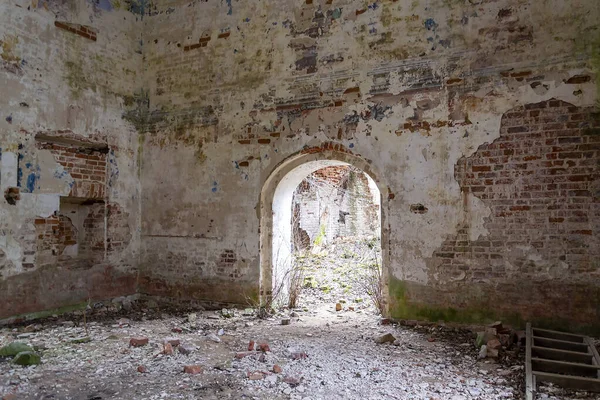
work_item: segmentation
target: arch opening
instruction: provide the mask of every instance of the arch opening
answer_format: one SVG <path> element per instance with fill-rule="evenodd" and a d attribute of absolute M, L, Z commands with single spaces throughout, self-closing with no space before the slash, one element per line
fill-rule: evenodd
<path fill-rule="evenodd" d="M 285 161 L 276 168 L 266 180 L 261 193 L 260 211 L 261 221 L 260 287 L 261 303 L 266 306 L 276 305 L 283 306 L 294 305 L 290 301 L 298 288 L 298 284 L 305 285 L 304 276 L 299 274 L 301 263 L 297 263 L 300 251 L 317 253 L 324 247 L 323 241 L 331 243 L 341 236 L 347 236 L 359 232 L 359 236 L 369 230 L 372 241 L 368 244 L 367 234 L 362 235 L 361 243 L 368 245 L 371 250 L 376 246 L 376 251 L 369 253 L 369 265 L 376 265 L 379 275 L 377 282 L 380 293 L 380 303 L 377 308 L 386 316 L 388 303 L 388 231 L 385 224 L 385 207 L 383 207 L 381 183 L 366 161 L 355 155 L 334 151 L 298 155 Z M 356 210 L 363 205 L 344 206 L 338 195 L 338 204 L 325 204 L 326 211 L 318 215 L 318 233 L 312 226 L 312 233 L 293 231 L 301 226 L 298 217 L 298 194 L 299 185 L 306 184 L 306 179 L 321 171 L 336 169 L 351 171 L 363 181 L 371 198 L 368 203 L 375 206 L 369 219 L 371 226 L 359 221 L 366 210 Z M 299 240 L 302 236 L 304 240 L 304 246 Z"/>

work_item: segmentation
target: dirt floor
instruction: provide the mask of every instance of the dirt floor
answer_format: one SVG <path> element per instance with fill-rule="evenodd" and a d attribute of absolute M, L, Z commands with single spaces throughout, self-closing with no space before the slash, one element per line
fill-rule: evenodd
<path fill-rule="evenodd" d="M 0 359 L 0 399 L 66 399 L 89 400 L 114 399 L 408 399 L 446 400 L 477 399 L 522 399 L 524 386 L 524 351 L 517 345 L 502 348 L 497 358 L 478 359 L 478 351 L 474 345 L 475 333 L 481 328 L 456 327 L 405 321 L 401 324 L 390 324 L 379 316 L 363 286 L 357 285 L 350 266 L 362 251 L 347 251 L 348 257 L 340 256 L 341 248 L 315 254 L 319 262 L 308 262 L 311 266 L 303 278 L 304 289 L 294 310 L 284 310 L 268 318 L 258 318 L 252 309 L 238 310 L 198 311 L 161 308 L 153 301 L 131 303 L 127 301 L 92 306 L 84 319 L 82 311 L 37 322 L 0 328 L 0 347 L 14 341 L 30 344 L 41 356 L 42 364 L 23 368 L 12 363 L 10 358 Z M 538 399 L 598 399 L 594 394 L 566 392 L 551 386 L 541 387 Z M 131 345 L 132 338 L 147 338 L 149 342 L 138 347 Z M 342 300 L 342 311 L 336 311 L 335 305 Z M 376 343 L 381 338 L 390 339 L 386 344 Z"/>
<path fill-rule="evenodd" d="M 8 399 L 243 399 L 520 399 L 523 387 L 523 356 L 515 349 L 502 351 L 499 359 L 478 360 L 472 332 L 466 329 L 441 326 L 419 326 L 381 325 L 379 317 L 370 312 L 336 311 L 329 304 L 310 311 L 294 310 L 289 325 L 281 325 L 284 315 L 262 320 L 238 310 L 233 317 L 225 318 L 222 312 L 200 312 L 189 315 L 172 315 L 156 310 L 131 311 L 105 315 L 87 323 L 87 333 L 79 315 L 69 320 L 53 319 L 34 325 L 0 329 L 0 347 L 15 339 L 35 346 L 42 355 L 42 365 L 21 368 L 6 360 L 0 363 L 0 393 Z M 558 392 L 538 397 L 548 399 L 597 398 L 592 395 Z M 176 337 L 180 342 L 171 355 L 164 355 L 164 341 Z M 374 339 L 390 332 L 396 339 L 394 343 L 377 344 Z M 130 347 L 130 338 L 145 336 L 150 342 L 140 347 Z M 248 351 L 250 341 L 269 344 L 267 351 Z M 202 366 L 202 374 L 184 373 L 184 366 Z M 90 342 L 75 343 L 79 338 L 90 337 Z M 282 368 L 280 373 L 273 373 L 275 364 Z"/>

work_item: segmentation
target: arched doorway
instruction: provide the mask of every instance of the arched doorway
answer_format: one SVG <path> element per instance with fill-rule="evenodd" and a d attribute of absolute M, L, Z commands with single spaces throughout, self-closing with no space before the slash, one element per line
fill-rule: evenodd
<path fill-rule="evenodd" d="M 360 157 L 349 153 L 333 150 L 321 150 L 313 152 L 305 152 L 291 156 L 277 166 L 267 178 L 262 188 L 260 202 L 260 296 L 261 304 L 271 304 L 274 283 L 278 282 L 286 273 L 290 267 L 292 252 L 292 201 L 294 192 L 300 183 L 310 174 L 325 167 L 340 166 L 351 166 L 360 170 L 372 179 L 380 193 L 381 259 L 383 303 L 382 311 L 385 316 L 388 310 L 389 231 L 386 221 L 387 202 L 384 202 L 383 193 L 387 193 L 387 187 L 383 185 L 379 177 L 367 161 Z"/>

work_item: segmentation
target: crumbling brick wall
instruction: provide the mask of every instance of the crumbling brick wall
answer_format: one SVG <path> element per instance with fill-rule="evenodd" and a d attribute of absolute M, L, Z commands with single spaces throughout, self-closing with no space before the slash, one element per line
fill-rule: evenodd
<path fill-rule="evenodd" d="M 18 0 L 13 2 L 0 2 L 0 77 L 3 95 L 0 99 L 0 184 L 2 195 L 0 203 L 0 268 L 0 319 L 21 314 L 53 309 L 136 293 L 135 252 L 140 248 L 136 217 L 139 209 L 136 118 L 129 112 L 134 108 L 141 60 L 139 49 L 137 16 L 125 7 L 117 9 L 107 2 L 101 6 L 96 2 L 30 2 Z"/>
<path fill-rule="evenodd" d="M 0 278 L 2 277 L 4 270 L 8 269 L 13 268 L 11 261 L 7 258 L 5 252 L 0 250 Z"/>
<path fill-rule="evenodd" d="M 577 3 L 503 0 L 472 2 L 396 2 L 328 1 L 152 2 L 152 7 L 113 7 L 113 2 L 15 2 L 0 2 L 0 74 L 7 96 L 0 98 L 2 216 L 0 246 L 6 261 L 0 261 L 0 317 L 73 303 L 91 296 L 104 297 L 134 292 L 140 263 L 140 292 L 170 297 L 241 302 L 258 297 L 261 274 L 260 218 L 272 210 L 261 210 L 266 183 L 278 167 L 308 155 L 319 161 L 352 154 L 383 188 L 384 267 L 389 278 L 391 311 L 395 316 L 478 321 L 501 315 L 548 315 L 551 303 L 566 321 L 599 325 L 594 309 L 597 299 L 597 176 L 594 168 L 596 118 L 589 108 L 598 100 L 598 41 L 595 33 L 600 10 L 592 0 Z M 534 135 L 560 131 L 553 145 Z M 471 309 L 496 311 L 463 316 L 458 313 Z M 39 133 L 58 140 L 35 144 Z M 78 254 L 74 257 L 73 237 L 76 229 Z M 65 265 L 51 257 L 71 257 Z M 92 262 L 68 265 L 76 259 L 88 260 Z"/>
<path fill-rule="evenodd" d="M 49 218 L 36 218 L 35 223 L 38 234 L 36 262 L 37 266 L 52 265 L 59 262 L 64 266 L 72 268 L 89 268 L 105 259 L 109 251 L 113 252 L 127 243 L 127 238 L 113 231 L 113 225 L 120 226 L 124 221 L 120 216 L 121 212 L 117 204 L 107 204 L 107 157 L 109 149 L 106 144 L 93 142 L 63 143 L 52 137 L 41 136 L 36 142 L 37 149 L 50 151 L 57 163 L 64 168 L 63 174 L 67 174 L 72 180 L 69 195 L 61 197 L 59 210 Z M 115 234 L 120 238 L 114 238 Z"/>
<path fill-rule="evenodd" d="M 529 199 L 515 197 L 515 188 L 538 183 L 522 183 L 532 167 L 545 169 L 540 160 L 517 160 L 517 135 L 534 132 L 504 132 L 507 110 L 559 99 L 584 110 L 597 103 L 597 38 L 594 34 L 600 12 L 593 2 L 581 2 L 576 6 L 554 0 L 551 7 L 538 1 L 428 2 L 414 2 L 408 7 L 403 2 L 319 1 L 199 2 L 189 7 L 158 0 L 145 28 L 145 56 L 149 85 L 141 110 L 147 113 L 144 141 L 142 228 L 144 243 L 141 292 L 170 296 L 238 301 L 240 286 L 246 293 L 267 292 L 271 289 L 258 287 L 264 272 L 261 236 L 270 233 L 259 220 L 274 211 L 261 208 L 271 182 L 280 180 L 279 169 L 303 158 L 329 160 L 351 154 L 367 165 L 382 192 L 383 250 L 383 266 L 389 278 L 389 312 L 399 318 L 485 322 L 494 318 L 530 318 L 532 310 L 549 310 L 542 304 L 563 301 L 560 317 L 578 324 L 596 324 L 597 274 L 592 261 L 587 272 L 561 271 L 562 263 L 584 270 L 588 262 L 576 263 L 575 257 L 593 257 L 590 247 L 576 248 L 562 239 L 565 260 L 551 254 L 553 236 L 568 236 L 589 246 L 598 233 L 594 228 L 569 228 L 551 220 Z M 515 150 L 508 167 L 498 161 L 503 170 L 482 170 L 463 173 L 467 160 L 484 164 L 478 157 L 487 145 L 496 151 Z M 235 251 L 235 268 L 244 267 L 235 281 L 216 272 L 225 249 Z M 557 209 L 553 218 L 577 219 L 577 209 Z M 581 169 L 582 158 L 562 159 L 568 171 Z M 592 122 L 587 110 L 578 121 L 574 111 L 567 122 Z M 513 128 L 534 123 L 516 118 Z M 199 251 L 202 269 L 191 256 Z M 166 260 L 171 251 L 181 262 Z M 563 226 L 565 234 L 550 233 Z M 575 317 L 574 308 L 587 310 Z M 563 105 L 552 108 L 568 114 Z M 189 22 L 173 26 L 173 20 Z M 542 191 L 555 192 L 547 184 Z M 493 228 L 506 223 L 516 226 Z"/>
<path fill-rule="evenodd" d="M 293 242 L 296 248 L 310 248 L 318 238 L 322 246 L 332 242 L 337 238 L 351 236 L 357 238 L 370 237 L 378 235 L 379 229 L 379 211 L 366 176 L 363 172 L 348 166 L 332 166 L 317 170 L 300 183 L 295 193 L 292 203 L 294 208 L 293 221 Z"/>
<path fill-rule="evenodd" d="M 38 141 L 38 148 L 48 150 L 54 155 L 56 161 L 63 166 L 65 170 L 74 181 L 69 196 L 88 199 L 104 199 L 106 195 L 106 188 L 107 180 L 106 175 L 107 167 L 106 169 L 108 147 L 100 145 L 98 148 Z"/>
<path fill-rule="evenodd" d="M 600 114 L 595 107 L 579 108 L 557 99 L 518 107 L 504 114 L 498 139 L 479 147 L 473 155 L 460 159 L 455 169 L 455 175 L 465 196 L 470 193 L 484 202 L 491 212 L 484 225 L 489 233 L 471 241 L 468 224 L 459 226 L 458 233 L 447 238 L 434 256 L 437 267 L 431 271 L 437 285 L 453 294 L 465 305 L 469 304 L 468 296 L 478 287 L 486 293 L 480 306 L 499 313 L 518 309 L 523 317 L 548 319 L 560 315 L 585 323 L 597 318 L 598 310 L 588 299 L 600 295 L 600 284 L 597 278 L 600 256 Z"/>

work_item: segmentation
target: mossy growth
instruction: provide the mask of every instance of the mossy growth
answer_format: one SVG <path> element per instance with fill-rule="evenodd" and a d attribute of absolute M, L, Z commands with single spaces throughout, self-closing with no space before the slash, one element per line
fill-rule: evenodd
<path fill-rule="evenodd" d="M 321 246 L 324 242 L 326 235 L 326 228 L 325 224 L 321 224 L 319 231 L 319 233 L 315 239 L 314 241 L 314 245 L 319 246 Z"/>
<path fill-rule="evenodd" d="M 251 288 L 246 290 L 245 296 L 249 303 L 254 304 L 259 304 L 260 300 L 259 290 L 258 287 L 253 287 Z"/>
<path fill-rule="evenodd" d="M 0 357 L 12 357 L 22 352 L 29 352 L 34 350 L 30 346 L 25 343 L 19 342 L 12 342 L 0 348 Z"/>
<path fill-rule="evenodd" d="M 446 307 L 421 303 L 410 300 L 410 283 L 391 277 L 389 281 L 390 299 L 389 315 L 395 319 L 403 319 L 422 320 L 436 322 L 440 321 L 467 324 L 488 324 L 499 320 L 506 324 L 518 329 L 524 329 L 526 322 L 530 322 L 541 328 L 566 331 L 573 331 L 593 335 L 600 335 L 600 323 L 595 324 L 574 326 L 572 322 L 561 318 L 533 318 L 526 321 L 519 313 L 500 313 L 484 304 L 475 304 L 462 308 Z M 418 288 L 421 292 L 423 287 Z"/>
<path fill-rule="evenodd" d="M 53 315 L 60 315 L 80 310 L 84 310 L 88 304 L 87 302 L 83 302 L 75 304 L 61 307 L 53 309 L 30 313 L 22 314 L 8 318 L 0 321 L 9 323 L 16 320 L 23 320 L 27 321 L 31 320 L 35 320 L 49 317 Z"/>

